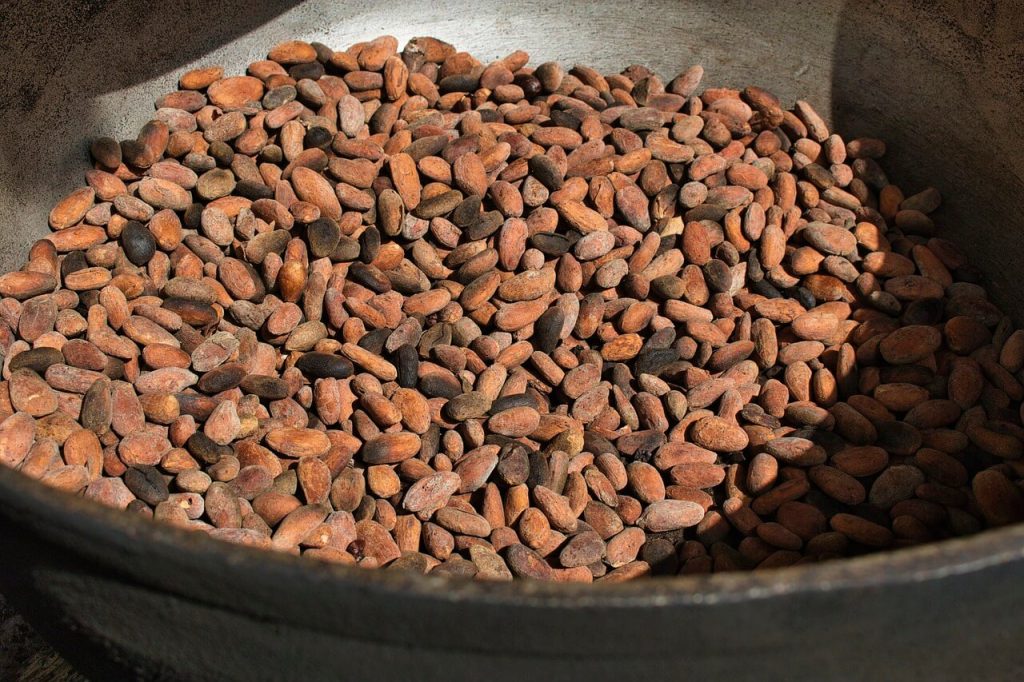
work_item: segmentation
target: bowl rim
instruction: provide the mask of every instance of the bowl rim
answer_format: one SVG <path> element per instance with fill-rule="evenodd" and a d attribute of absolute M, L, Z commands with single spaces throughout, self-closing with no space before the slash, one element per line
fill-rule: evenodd
<path fill-rule="evenodd" d="M 194 566 L 254 572 L 256 578 L 263 572 L 310 583 L 328 582 L 335 588 L 368 589 L 448 602 L 480 601 L 516 608 L 642 608 L 703 607 L 804 593 L 836 592 L 925 582 L 972 573 L 1024 559 L 1024 524 L 986 530 L 973 535 L 843 559 L 761 571 L 742 571 L 704 575 L 649 576 L 610 585 L 550 582 L 529 580 L 485 581 L 425 575 L 409 571 L 364 568 L 311 560 L 290 554 L 234 544 L 100 504 L 86 498 L 49 487 L 14 470 L 0 467 L 0 515 L 13 525 L 31 526 L 52 544 L 75 544 L 77 552 L 91 555 L 98 564 L 116 564 L 127 570 L 128 563 L 102 549 L 114 549 L 139 557 L 171 553 Z M 189 590 L 174 590 L 187 597 Z M 135 576 L 143 584 L 146 576 Z"/>

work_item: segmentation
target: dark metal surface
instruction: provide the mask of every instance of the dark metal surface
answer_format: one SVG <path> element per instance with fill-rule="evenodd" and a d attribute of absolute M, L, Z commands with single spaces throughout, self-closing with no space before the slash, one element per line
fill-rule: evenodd
<path fill-rule="evenodd" d="M 7 528 L 2 586 L 15 606 L 26 609 L 36 627 L 92 679 L 412 679 L 521 679 L 525 674 L 561 679 L 656 676 L 668 672 L 735 679 L 979 679 L 1010 679 L 1021 672 L 1018 644 L 1022 628 L 1015 599 L 1024 552 L 1024 527 L 890 554 L 767 573 L 652 580 L 604 587 L 528 583 L 486 584 L 332 566 L 241 548 L 227 548 L 203 535 L 152 524 L 32 485 L 10 485 L 13 473 L 0 470 Z"/>
<path fill-rule="evenodd" d="M 767 573 L 653 580 L 611 587 L 529 584 L 489 585 L 328 566 L 230 546 L 62 496 L 7 470 L 0 471 L 0 589 L 59 650 L 93 679 L 191 679 L 626 679 L 692 675 L 708 679 L 1012 679 L 1021 676 L 1024 528 L 1014 528 L 901 552 Z M 617 4 L 496 0 L 438 8 L 434 3 L 308 2 L 293 8 L 274 2 L 122 2 L 74 4 L 54 0 L 10 7 L 2 29 L 5 78 L 0 80 L 0 266 L 19 265 L 31 241 L 45 233 L 48 206 L 80 181 L 88 138 L 101 134 L 125 136 L 145 122 L 153 97 L 172 88 L 178 73 L 195 64 L 218 62 L 237 72 L 280 39 L 299 36 L 341 46 L 388 31 L 402 39 L 434 33 L 487 60 L 522 46 L 538 61 L 552 58 L 616 69 L 634 62 L 648 63 L 667 78 L 695 61 L 705 64 L 709 82 L 737 85 L 753 82 L 772 88 L 787 102 L 802 96 L 831 114 L 838 131 L 882 136 L 891 143 L 887 169 L 911 192 L 937 179 L 948 203 L 940 219 L 945 235 L 963 242 L 988 275 L 1001 302 L 1021 311 L 1016 260 L 1024 248 L 1018 229 L 1024 209 L 1022 49 L 1024 2 L 898 4 L 861 2 L 638 2 Z"/>

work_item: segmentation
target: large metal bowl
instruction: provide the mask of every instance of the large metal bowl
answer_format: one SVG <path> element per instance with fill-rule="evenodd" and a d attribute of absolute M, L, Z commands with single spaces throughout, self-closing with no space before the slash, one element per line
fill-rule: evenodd
<path fill-rule="evenodd" d="M 1024 528 L 1016 527 L 904 551 L 767 573 L 647 580 L 608 588 L 537 584 L 477 584 L 328 566 L 234 547 L 96 507 L 3 470 L 0 479 L 0 589 L 69 660 L 94 679 L 371 679 L 375 680 L 680 678 L 765 679 L 1019 679 L 1024 664 L 1018 650 L 1024 634 Z M 879 135 L 890 142 L 886 168 L 910 191 L 935 183 L 947 198 L 939 220 L 945 235 L 960 242 L 986 274 L 994 299 L 1019 318 L 1024 206 L 1024 3 L 1014 1 L 959 3 L 649 1 L 622 3 L 481 0 L 463 5 L 422 0 L 283 3 L 248 0 L 76 2 L 46 1 L 5 6 L 0 53 L 0 268 L 20 266 L 30 243 L 46 233 L 46 213 L 54 201 L 79 183 L 91 136 L 127 137 L 146 121 L 155 96 L 172 88 L 179 72 L 199 64 L 218 63 L 238 72 L 278 41 L 295 36 L 340 47 L 383 33 L 440 36 L 486 60 L 523 47 L 535 60 L 584 61 L 609 70 L 643 62 L 668 78 L 692 63 L 704 64 L 709 82 L 732 85 L 761 84 L 791 103 L 798 95 L 815 103 L 845 135 Z"/>

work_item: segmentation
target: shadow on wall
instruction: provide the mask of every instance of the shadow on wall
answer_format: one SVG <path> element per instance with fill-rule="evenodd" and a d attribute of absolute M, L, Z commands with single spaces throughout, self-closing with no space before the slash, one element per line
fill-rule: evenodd
<path fill-rule="evenodd" d="M 906 3 L 860 2 L 850 0 L 843 8 L 834 42 L 833 63 L 832 123 L 847 139 L 861 135 L 883 137 L 890 147 L 883 164 L 890 178 L 908 195 L 932 184 L 941 190 L 945 203 L 935 218 L 941 235 L 963 246 L 974 265 L 981 267 L 993 299 L 1019 321 L 1024 320 L 1024 305 L 1019 272 L 1024 256 L 1024 104 L 1024 0 L 910 2 Z"/>

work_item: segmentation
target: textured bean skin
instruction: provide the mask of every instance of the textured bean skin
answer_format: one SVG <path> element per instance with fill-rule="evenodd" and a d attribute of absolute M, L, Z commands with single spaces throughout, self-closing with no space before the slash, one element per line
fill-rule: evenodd
<path fill-rule="evenodd" d="M 381 36 L 341 52 L 295 39 L 273 46 L 241 76 L 213 66 L 184 73 L 134 140 L 92 142 L 93 170 L 49 212 L 50 236 L 33 245 L 23 269 L 0 276 L 0 462 L 57 488 L 227 540 L 342 563 L 503 580 L 617 581 L 651 575 L 767 568 L 931 541 L 1024 520 L 1023 333 L 991 303 L 959 249 L 941 238 L 940 192 L 930 187 L 908 195 L 884 175 L 885 143 L 871 138 L 844 140 L 806 100 L 787 105 L 761 87 L 702 89 L 700 66 L 663 80 L 640 65 L 605 74 L 584 65 L 531 64 L 523 51 L 486 63 L 438 39 Z"/>

